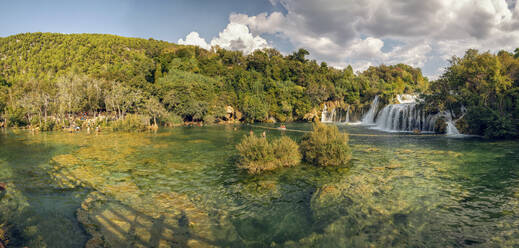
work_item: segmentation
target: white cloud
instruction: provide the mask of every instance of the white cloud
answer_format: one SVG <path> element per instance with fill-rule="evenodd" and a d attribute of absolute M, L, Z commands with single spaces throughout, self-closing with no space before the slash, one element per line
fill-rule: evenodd
<path fill-rule="evenodd" d="M 422 66 L 436 56 L 444 59 L 454 55 L 460 56 L 468 48 L 496 51 L 501 49 L 512 50 L 519 45 L 519 6 L 513 0 L 434 0 L 420 1 L 398 0 L 366 0 L 362 1 L 326 0 L 322 1 L 308 0 L 272 0 L 272 4 L 280 4 L 286 9 L 286 13 L 274 12 L 250 16 L 242 14 L 231 14 L 230 22 L 246 25 L 254 35 L 275 34 L 286 38 L 295 48 L 306 47 L 314 58 L 327 61 L 332 65 L 343 65 L 347 62 L 362 68 L 369 64 L 392 63 L 406 63 L 416 66 Z M 388 40 L 397 41 L 392 43 L 387 43 Z"/>
<path fill-rule="evenodd" d="M 185 40 L 181 39 L 177 40 L 179 44 L 190 45 L 194 45 L 199 46 L 205 49 L 209 49 L 212 47 L 218 46 L 225 49 L 234 50 L 238 50 L 242 51 L 246 54 L 250 53 L 257 49 L 261 49 L 269 47 L 268 42 L 260 36 L 258 35 L 255 36 L 249 32 L 249 28 L 245 25 L 231 22 L 227 26 L 223 31 L 219 33 L 219 36 L 211 40 L 210 44 L 207 43 L 205 39 L 201 38 L 197 32 L 192 32 L 186 36 Z"/>
<path fill-rule="evenodd" d="M 396 46 L 386 53 L 381 50 L 384 46 L 384 41 L 372 37 L 368 37 L 365 39 L 359 39 L 354 41 L 350 46 L 346 47 L 344 53 L 343 53 L 345 61 L 351 64 L 356 71 L 361 71 L 366 69 L 370 66 L 378 64 L 393 64 L 404 63 L 416 67 L 422 67 L 428 59 L 427 54 L 433 49 L 430 45 L 424 42 L 416 44 L 411 44 L 404 46 Z"/>
<path fill-rule="evenodd" d="M 210 49 L 210 45 L 204 40 L 206 39 L 201 38 L 197 32 L 192 32 L 187 35 L 185 40 L 181 39 L 178 40 L 178 44 L 187 45 L 192 45 L 199 46 L 202 48 L 206 49 Z"/>
<path fill-rule="evenodd" d="M 266 40 L 259 36 L 253 36 L 246 25 L 231 22 L 223 31 L 219 33 L 219 37 L 215 38 L 211 41 L 211 46 L 219 46 L 226 49 L 243 51 L 246 55 L 250 53 L 257 49 L 261 49 L 269 47 Z"/>

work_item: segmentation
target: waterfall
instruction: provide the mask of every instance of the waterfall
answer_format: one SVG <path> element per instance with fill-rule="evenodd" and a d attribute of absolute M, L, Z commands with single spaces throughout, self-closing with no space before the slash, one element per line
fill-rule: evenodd
<path fill-rule="evenodd" d="M 446 124 L 446 135 L 449 136 L 459 136 L 461 135 L 459 131 L 455 125 L 456 122 L 462 118 L 463 118 L 464 114 L 462 116 L 455 120 L 453 120 L 453 114 L 449 112 L 445 112 Z M 465 108 L 466 107 L 462 106 L 462 112 L 465 112 Z"/>
<path fill-rule="evenodd" d="M 410 132 L 417 130 L 421 132 L 434 132 L 434 125 L 439 116 L 435 115 L 428 115 L 427 117 L 417 102 L 409 102 L 407 103 L 391 104 L 386 106 L 381 110 L 376 119 L 374 128 L 385 131 L 393 132 L 397 131 Z"/>
<path fill-rule="evenodd" d="M 336 110 L 334 109 L 332 109 L 332 112 L 329 112 L 326 104 L 325 103 L 321 116 L 321 122 L 326 123 L 330 123 L 334 122 L 334 121 L 336 117 Z"/>
<path fill-rule="evenodd" d="M 349 113 L 350 115 L 350 105 L 348 105 L 346 116 L 346 118 L 344 122 L 346 124 L 350 122 Z"/>
<path fill-rule="evenodd" d="M 367 125 L 374 124 L 375 122 L 375 117 L 377 112 L 379 101 L 379 96 L 377 95 L 374 99 L 370 106 L 370 108 L 368 112 L 366 113 L 362 119 L 362 123 Z"/>
<path fill-rule="evenodd" d="M 378 98 L 375 98 L 368 112 L 363 119 L 363 124 L 371 124 L 370 119 L 376 116 L 373 129 L 376 129 L 389 132 L 435 132 L 435 125 L 439 118 L 445 118 L 446 128 L 446 134 L 450 136 L 457 136 L 461 135 L 455 125 L 456 122 L 463 117 L 463 115 L 456 120 L 453 120 L 453 113 L 445 111 L 435 114 L 427 114 L 422 108 L 416 95 L 398 95 L 397 99 L 399 103 L 386 105 L 377 114 L 376 109 L 378 102 Z M 464 107 L 461 112 L 465 112 Z"/>
<path fill-rule="evenodd" d="M 447 126 L 446 129 L 446 134 L 449 136 L 456 136 L 460 135 L 460 134 L 457 128 L 456 129 L 455 122 L 451 120 L 450 121 L 446 121 Z"/>
<path fill-rule="evenodd" d="M 328 114 L 327 107 L 327 106 L 325 103 L 324 108 L 321 115 L 321 122 L 324 122 L 322 123 L 326 122 L 327 118 L 326 120 Z"/>
<path fill-rule="evenodd" d="M 434 132 L 435 125 L 436 121 L 443 115 L 439 114 L 430 115 L 425 113 L 419 103 L 419 100 L 416 95 L 402 94 L 404 95 L 397 95 L 398 104 L 390 104 L 386 106 L 381 110 L 375 123 L 376 124 L 375 129 L 392 132 L 413 132 L 417 131 L 422 132 Z"/>
<path fill-rule="evenodd" d="M 351 105 L 348 105 L 348 107 L 344 109 L 342 108 L 334 108 L 330 110 L 329 109 L 327 105 L 325 103 L 321 116 L 321 122 L 324 123 L 329 123 L 346 124 L 350 125 L 360 124 L 360 122 L 356 123 L 351 123 L 351 116 L 350 118 L 351 112 Z"/>
<path fill-rule="evenodd" d="M 352 123 L 350 119 L 350 112 L 351 105 L 348 105 L 347 109 L 338 109 L 334 108 L 329 111 L 328 107 L 325 103 L 321 116 L 321 122 L 326 123 L 335 123 L 353 125 L 359 124 L 373 126 L 370 128 L 388 132 L 425 132 L 430 133 L 435 132 L 435 128 L 437 121 L 441 118 L 445 118 L 446 128 L 446 134 L 449 136 L 462 136 L 454 124 L 463 117 L 463 115 L 456 120 L 453 120 L 453 114 L 446 111 L 434 114 L 429 114 L 424 111 L 421 101 L 416 95 L 404 94 L 396 96 L 398 104 L 390 104 L 385 106 L 379 110 L 379 96 L 376 96 L 373 100 L 368 111 L 363 116 L 361 122 Z M 462 106 L 462 114 L 466 111 Z M 344 113 L 345 111 L 345 119 L 343 120 Z"/>

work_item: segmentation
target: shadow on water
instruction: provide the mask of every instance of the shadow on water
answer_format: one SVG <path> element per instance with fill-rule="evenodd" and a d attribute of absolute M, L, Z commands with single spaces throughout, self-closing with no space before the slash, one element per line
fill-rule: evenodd
<path fill-rule="evenodd" d="M 186 247 L 199 244 L 214 245 L 225 243 L 225 241 L 217 241 L 226 237 L 216 237 L 217 239 L 211 239 L 198 235 L 190 230 L 190 226 L 191 220 L 183 209 L 178 212 L 175 211 L 162 213 L 158 216 L 152 216 L 136 209 L 110 196 L 95 191 L 95 186 L 68 173 L 66 167 L 60 171 L 57 177 L 68 180 L 70 184 L 80 182 L 81 186 L 92 190 L 93 192 L 78 211 L 78 217 L 89 233 L 93 234 L 93 238 L 87 242 L 87 247 Z"/>
<path fill-rule="evenodd" d="M 8 247 L 81 247 L 86 241 L 88 236 L 77 221 L 73 209 L 77 208 L 86 194 L 85 190 L 79 189 L 74 191 L 61 189 L 55 186 L 48 172 L 50 166 L 48 162 L 54 154 L 60 152 L 57 147 L 41 143 L 30 142 L 21 135 L 16 135 L 8 132 L 0 134 L 0 148 L 0 182 L 4 182 L 7 186 L 5 191 L 1 192 L 0 201 L 0 224 L 4 224 L 7 233 Z"/>

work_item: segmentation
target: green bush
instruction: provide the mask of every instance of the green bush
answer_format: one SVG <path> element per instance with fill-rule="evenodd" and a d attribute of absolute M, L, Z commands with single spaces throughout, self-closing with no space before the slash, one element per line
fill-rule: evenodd
<path fill-rule="evenodd" d="M 286 136 L 281 137 L 281 138 L 274 140 L 271 144 L 276 162 L 280 165 L 284 167 L 291 167 L 295 166 L 300 163 L 302 155 L 299 151 L 299 145 L 294 141 L 290 138 Z"/>
<path fill-rule="evenodd" d="M 240 158 L 239 167 L 245 169 L 252 174 L 258 174 L 264 171 L 270 171 L 282 167 L 293 167 L 300 163 L 301 157 L 298 144 L 288 137 L 283 137 L 275 140 L 269 143 L 267 139 L 258 137 L 252 134 L 244 137 L 240 144 L 237 145 L 237 149 L 240 154 Z"/>
<path fill-rule="evenodd" d="M 114 131 L 143 131 L 147 130 L 149 122 L 149 117 L 141 115 L 133 114 L 128 114 L 122 119 L 117 120 L 112 122 L 110 122 L 110 128 Z"/>
<path fill-rule="evenodd" d="M 161 121 L 163 121 L 165 125 L 170 127 L 179 126 L 183 124 L 184 122 L 182 118 L 176 114 L 174 113 L 170 113 Z"/>
<path fill-rule="evenodd" d="M 25 117 L 23 109 L 19 108 L 14 109 L 8 108 L 7 114 L 6 117 L 7 124 L 12 127 L 18 127 L 25 126 L 28 124 Z"/>
<path fill-rule="evenodd" d="M 347 164 L 351 158 L 351 151 L 348 142 L 349 138 L 347 133 L 341 133 L 336 126 L 330 125 L 330 126 L 319 123 L 313 125 L 313 131 L 303 136 L 301 143 L 301 150 L 305 161 L 320 166 L 338 166 Z"/>
<path fill-rule="evenodd" d="M 48 119 L 47 121 L 42 120 L 40 128 L 40 131 L 53 131 L 59 128 L 59 123 L 52 119 Z"/>

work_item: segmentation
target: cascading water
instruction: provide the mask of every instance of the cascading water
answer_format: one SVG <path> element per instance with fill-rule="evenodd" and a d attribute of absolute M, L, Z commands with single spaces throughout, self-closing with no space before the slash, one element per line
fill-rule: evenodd
<path fill-rule="evenodd" d="M 324 108 L 321 114 L 321 122 L 324 122 L 322 123 L 326 122 L 328 114 L 327 107 L 328 106 L 324 105 Z"/>
<path fill-rule="evenodd" d="M 446 119 L 446 135 L 449 136 L 460 136 L 462 135 L 459 131 L 455 125 L 455 123 L 463 117 L 463 115 L 456 120 L 453 120 L 453 116 L 451 113 L 445 112 L 444 115 Z M 462 112 L 465 112 L 465 108 L 463 106 L 462 108 Z"/>
<path fill-rule="evenodd" d="M 414 95 L 397 95 L 398 104 L 389 104 L 382 109 L 378 115 L 375 122 L 375 128 L 380 130 L 393 132 L 398 131 L 409 132 L 417 130 L 421 132 L 430 132 L 434 131 L 434 124 L 438 117 L 436 116 L 425 116 L 425 114 L 422 110 L 417 101 L 417 97 Z"/>
<path fill-rule="evenodd" d="M 350 115 L 350 106 L 349 104 L 347 110 L 346 114 L 346 118 L 344 122 L 344 124 L 346 124 L 350 122 L 349 113 Z"/>
<path fill-rule="evenodd" d="M 443 117 L 446 121 L 446 134 L 450 136 L 459 136 L 460 134 L 455 125 L 457 120 L 453 120 L 453 115 L 449 112 L 442 112 L 435 114 L 426 114 L 423 110 L 419 100 L 416 95 L 397 95 L 398 104 L 388 104 L 377 113 L 376 108 L 378 104 L 378 97 L 376 97 L 371 105 L 370 109 L 363 119 L 363 124 L 372 124 L 371 120 L 373 117 L 375 126 L 372 128 L 389 132 L 435 132 L 435 125 L 439 118 Z M 458 119 L 459 121 L 463 116 Z"/>
<path fill-rule="evenodd" d="M 326 123 L 330 123 L 334 122 L 335 116 L 336 118 L 336 112 L 333 108 L 331 112 L 329 112 L 326 104 L 325 103 L 321 116 L 321 122 Z"/>
<path fill-rule="evenodd" d="M 359 122 L 351 122 L 352 118 L 352 114 L 351 107 L 349 104 L 347 108 L 339 108 L 341 107 L 330 109 L 325 103 L 323 110 L 321 114 L 321 122 L 324 123 L 334 123 L 339 124 L 356 125 L 361 123 Z M 355 118 L 355 114 L 353 112 L 353 118 Z"/>
<path fill-rule="evenodd" d="M 462 136 L 454 124 L 464 116 L 462 116 L 453 121 L 453 114 L 446 111 L 434 114 L 429 114 L 423 110 L 423 106 L 416 95 L 404 94 L 396 96 L 398 104 L 390 104 L 385 106 L 379 110 L 380 100 L 379 96 L 375 97 L 370 105 L 369 111 L 365 113 L 360 122 L 351 122 L 350 117 L 350 104 L 346 109 L 334 108 L 330 111 L 325 103 L 321 116 L 321 122 L 326 123 L 333 123 L 355 125 L 359 124 L 373 126 L 370 128 L 388 132 L 423 132 L 430 133 L 435 132 L 436 123 L 441 118 L 445 118 L 446 128 L 446 134 L 449 136 Z M 461 112 L 464 113 L 466 109 L 462 108 Z"/>
<path fill-rule="evenodd" d="M 384 107 L 380 112 L 375 123 L 376 124 L 375 128 L 380 130 L 393 132 L 398 131 L 409 132 L 413 131 L 428 132 L 433 132 L 435 123 L 440 116 L 430 115 L 426 116 L 417 102 L 409 102 L 407 103 L 391 104 Z"/>
<path fill-rule="evenodd" d="M 446 130 L 446 134 L 449 136 L 456 136 L 460 135 L 459 131 L 456 127 L 454 122 L 451 120 L 446 122 L 447 125 Z"/>
<path fill-rule="evenodd" d="M 404 103 L 415 103 L 417 100 L 417 95 L 405 94 L 400 94 L 402 95 L 397 95 L 397 99 L 399 103 L 403 104 Z"/>
<path fill-rule="evenodd" d="M 370 106 L 370 108 L 366 114 L 364 116 L 361 121 L 362 121 L 362 124 L 368 125 L 375 124 L 375 118 L 378 108 L 379 100 L 379 96 L 377 95 L 374 99 Z"/>

